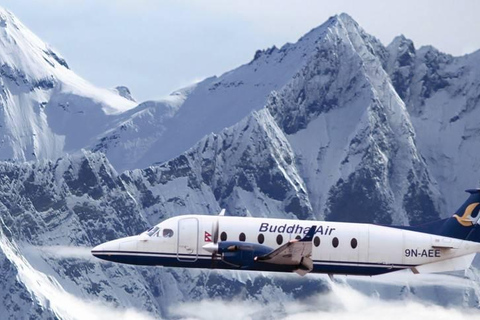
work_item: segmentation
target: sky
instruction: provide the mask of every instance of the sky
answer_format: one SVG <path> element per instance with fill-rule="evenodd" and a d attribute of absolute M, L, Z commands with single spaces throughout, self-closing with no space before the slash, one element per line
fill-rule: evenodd
<path fill-rule="evenodd" d="M 287 42 L 294 42 L 304 34 L 327 20 L 330 16 L 344 12 L 348 13 L 368 32 L 387 44 L 396 36 L 402 34 L 413 40 L 417 48 L 423 45 L 432 45 L 444 52 L 454 55 L 462 55 L 480 49 L 480 18 L 480 1 L 472 0 L 404 0 L 400 1 L 370 0 L 359 1 L 351 0 L 320 1 L 306 0 L 293 1 L 287 0 L 115 0 L 3 0 L 1 5 L 15 14 L 24 24 L 61 54 L 76 73 L 98 86 L 112 88 L 118 85 L 126 85 L 138 101 L 142 101 L 162 98 L 175 90 L 214 75 L 218 75 L 251 61 L 257 49 L 265 49 L 274 45 L 280 47 Z"/>

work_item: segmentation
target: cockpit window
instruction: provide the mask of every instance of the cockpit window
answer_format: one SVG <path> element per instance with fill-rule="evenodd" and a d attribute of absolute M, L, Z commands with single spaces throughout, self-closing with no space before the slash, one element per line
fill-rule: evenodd
<path fill-rule="evenodd" d="M 172 229 L 164 229 L 163 232 L 163 237 L 169 238 L 173 236 L 174 233 Z"/>
<path fill-rule="evenodd" d="M 156 226 L 152 228 L 150 228 L 147 232 L 148 236 L 152 237 L 153 236 L 154 236 L 157 231 L 158 233 L 159 228 Z"/>

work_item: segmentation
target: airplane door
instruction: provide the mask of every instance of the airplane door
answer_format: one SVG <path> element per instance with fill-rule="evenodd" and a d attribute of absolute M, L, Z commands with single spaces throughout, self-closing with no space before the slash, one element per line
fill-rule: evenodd
<path fill-rule="evenodd" d="M 198 230 L 199 224 L 197 218 L 185 218 L 178 221 L 178 228 L 177 251 L 177 260 L 181 261 L 195 262 L 198 258 Z"/>

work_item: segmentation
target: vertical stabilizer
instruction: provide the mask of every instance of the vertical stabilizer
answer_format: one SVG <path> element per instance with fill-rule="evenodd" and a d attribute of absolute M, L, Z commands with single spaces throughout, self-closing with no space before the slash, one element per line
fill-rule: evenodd
<path fill-rule="evenodd" d="M 480 226 L 479 222 L 480 216 L 479 212 L 480 210 L 480 189 L 470 189 L 465 191 L 471 195 L 467 199 L 454 214 L 452 217 L 437 221 L 432 222 L 422 225 L 410 227 L 401 227 L 404 229 L 427 233 L 447 237 L 463 240 L 466 240 L 480 243 Z"/>
<path fill-rule="evenodd" d="M 453 217 L 462 225 L 466 227 L 473 226 L 477 223 L 479 219 L 480 201 L 480 189 L 470 189 L 465 191 L 471 194 L 465 202 L 455 213 Z"/>
<path fill-rule="evenodd" d="M 440 235 L 460 239 L 477 242 L 480 242 L 480 227 L 478 223 L 480 206 L 480 189 L 470 189 L 465 191 L 471 194 L 469 197 L 455 213 L 451 218 L 447 219 L 443 225 Z"/>

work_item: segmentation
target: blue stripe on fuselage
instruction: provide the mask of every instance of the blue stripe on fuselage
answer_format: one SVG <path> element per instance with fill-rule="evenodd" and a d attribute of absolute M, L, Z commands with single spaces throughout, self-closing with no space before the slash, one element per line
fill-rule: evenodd
<path fill-rule="evenodd" d="M 247 268 L 237 268 L 220 260 L 212 261 L 210 255 L 181 255 L 179 260 L 176 253 L 146 253 L 129 251 L 131 252 L 91 252 L 98 258 L 109 261 L 135 265 L 161 266 L 170 267 L 195 268 L 208 268 L 237 270 L 239 269 L 255 271 L 290 272 L 294 271 L 297 267 L 293 266 L 271 264 L 259 262 Z M 415 265 L 386 265 L 378 263 L 363 263 L 340 261 L 329 261 L 315 260 L 312 273 L 350 274 L 353 275 L 375 275 L 387 273 L 413 267 Z"/>

